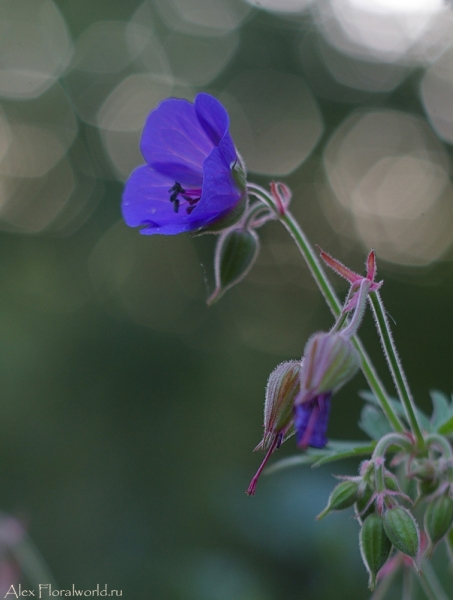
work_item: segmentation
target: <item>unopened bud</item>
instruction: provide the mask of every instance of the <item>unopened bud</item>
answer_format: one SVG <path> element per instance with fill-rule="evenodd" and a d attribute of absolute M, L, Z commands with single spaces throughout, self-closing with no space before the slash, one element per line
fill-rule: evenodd
<path fill-rule="evenodd" d="M 428 550 L 428 557 L 430 557 L 434 548 L 434 545 L 446 535 L 450 528 L 453 522 L 453 499 L 448 495 L 444 494 L 434 499 L 427 507 L 424 519 L 425 530 L 428 536 L 430 544 Z"/>
<path fill-rule="evenodd" d="M 268 447 L 273 434 L 281 432 L 286 434 L 290 428 L 294 432 L 292 427 L 293 415 L 293 407 L 294 401 L 300 390 L 300 373 L 301 365 L 299 361 L 289 361 L 279 364 L 270 375 L 267 383 L 264 410 L 264 436 L 262 441 L 256 449 L 265 449 Z"/>
<path fill-rule="evenodd" d="M 252 480 L 246 494 L 254 495 L 258 479 L 268 460 L 275 449 L 279 448 L 283 441 L 294 433 L 293 410 L 294 400 L 300 389 L 300 374 L 301 364 L 297 361 L 289 361 L 280 364 L 269 376 L 266 392 L 264 411 L 264 430 L 263 439 L 254 450 L 267 450 L 264 460 Z"/>
<path fill-rule="evenodd" d="M 333 392 L 349 380 L 357 371 L 359 367 L 359 359 L 357 353 L 350 340 L 339 333 L 329 333 L 321 332 L 312 336 L 306 344 L 303 362 L 302 377 L 303 393 L 317 395 L 327 392 Z"/>
<path fill-rule="evenodd" d="M 405 508 L 400 506 L 396 506 L 385 511 L 383 515 L 383 521 L 385 532 L 395 548 L 414 559 L 416 559 L 419 549 L 420 544 L 419 529 L 417 523 L 411 513 Z"/>
<path fill-rule="evenodd" d="M 377 513 L 373 513 L 366 518 L 360 532 L 360 548 L 362 559 L 369 573 L 369 588 L 372 592 L 375 587 L 377 574 L 388 558 L 392 547 L 391 542 L 385 532 L 382 519 Z"/>
<path fill-rule="evenodd" d="M 211 304 L 217 300 L 230 288 L 241 281 L 248 273 L 252 267 L 258 255 L 259 249 L 259 240 L 258 236 L 254 230 L 240 228 L 227 231 L 220 235 L 217 243 L 215 255 L 215 271 L 216 287 L 213 293 L 208 299 L 207 303 Z"/>
<path fill-rule="evenodd" d="M 353 505 L 356 501 L 359 488 L 359 485 L 356 481 L 346 480 L 338 484 L 333 490 L 329 498 L 327 506 L 315 519 L 320 520 L 333 510 L 343 510 Z"/>

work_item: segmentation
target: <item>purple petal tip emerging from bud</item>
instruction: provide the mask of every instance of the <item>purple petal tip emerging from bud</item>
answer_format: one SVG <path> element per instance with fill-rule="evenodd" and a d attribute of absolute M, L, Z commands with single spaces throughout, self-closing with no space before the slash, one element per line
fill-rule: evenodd
<path fill-rule="evenodd" d="M 306 402 L 296 405 L 294 411 L 294 421 L 296 432 L 297 446 L 302 449 L 306 449 L 309 446 L 317 448 L 323 448 L 328 442 L 326 435 L 331 402 L 332 393 L 329 392 L 321 394 Z"/>

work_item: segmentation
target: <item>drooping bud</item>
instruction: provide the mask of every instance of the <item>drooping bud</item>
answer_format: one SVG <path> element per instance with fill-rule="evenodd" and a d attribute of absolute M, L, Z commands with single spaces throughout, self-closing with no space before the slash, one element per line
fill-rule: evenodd
<path fill-rule="evenodd" d="M 212 295 L 208 298 L 207 303 L 211 304 L 217 300 L 230 288 L 241 281 L 248 273 L 252 267 L 259 253 L 259 237 L 253 229 L 245 229 L 241 227 L 236 229 L 231 229 L 221 234 L 218 240 L 215 253 L 215 273 L 216 287 Z"/>
<path fill-rule="evenodd" d="M 320 520 L 333 510 L 341 510 L 351 507 L 356 501 L 358 496 L 359 486 L 358 482 L 350 480 L 345 480 L 338 484 L 333 490 L 330 496 L 326 507 L 315 519 Z"/>
<path fill-rule="evenodd" d="M 417 523 L 411 513 L 405 508 L 401 506 L 396 506 L 385 511 L 383 515 L 383 523 L 386 534 L 396 549 L 409 556 L 415 560 L 419 551 L 420 543 L 419 529 Z"/>
<path fill-rule="evenodd" d="M 252 480 L 246 494 L 254 495 L 258 479 L 272 452 L 279 447 L 288 437 L 294 434 L 293 410 L 294 401 L 300 390 L 300 377 L 301 363 L 297 361 L 288 361 L 277 366 L 269 377 L 266 390 L 264 410 L 264 432 L 262 441 L 256 446 L 255 450 L 268 450 L 260 467 Z"/>
<path fill-rule="evenodd" d="M 305 348 L 302 373 L 302 393 L 312 396 L 327 392 L 333 392 L 339 388 L 355 375 L 359 367 L 359 359 L 356 351 L 351 341 L 338 332 L 332 333 L 321 332 L 312 336 L 308 341 Z M 304 402 L 303 397 L 299 402 Z"/>
<path fill-rule="evenodd" d="M 369 588 L 372 592 L 375 587 L 377 573 L 387 560 L 390 554 L 392 546 L 391 542 L 386 534 L 381 516 L 376 513 L 371 513 L 364 521 L 360 533 L 360 548 L 362 559 L 369 574 Z"/>
<path fill-rule="evenodd" d="M 306 344 L 301 373 L 301 391 L 295 401 L 295 424 L 298 446 L 303 449 L 309 446 L 321 448 L 327 444 L 326 434 L 332 393 L 352 377 L 358 369 L 359 361 L 357 353 L 350 340 L 338 332 L 321 332 L 312 336 Z"/>
<path fill-rule="evenodd" d="M 443 538 L 448 532 L 453 522 L 453 500 L 448 494 L 442 494 L 429 503 L 426 510 L 424 520 L 424 526 L 430 542 L 427 554 L 429 558 L 433 551 L 435 544 Z"/>
<path fill-rule="evenodd" d="M 266 449 L 269 445 L 271 436 L 277 433 L 284 432 L 286 440 L 290 429 L 292 434 L 294 433 L 293 422 L 293 407 L 294 401 L 300 390 L 300 379 L 301 363 L 298 361 L 287 361 L 278 365 L 270 375 L 267 383 L 264 410 L 264 434 L 262 442 L 258 445 L 256 449 Z"/>

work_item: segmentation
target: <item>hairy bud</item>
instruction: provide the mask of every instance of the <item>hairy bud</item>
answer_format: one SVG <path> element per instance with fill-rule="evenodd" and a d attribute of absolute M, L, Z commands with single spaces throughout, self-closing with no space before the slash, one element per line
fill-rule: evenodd
<path fill-rule="evenodd" d="M 241 281 L 248 273 L 252 267 L 259 253 L 259 238 L 255 231 L 242 228 L 228 230 L 219 237 L 216 248 L 215 259 L 215 270 L 216 288 L 212 294 L 208 299 L 208 304 L 212 304 L 217 300 L 230 288 Z"/>
<path fill-rule="evenodd" d="M 444 494 L 436 498 L 428 504 L 425 514 L 424 521 L 425 530 L 428 536 L 429 540 L 428 556 L 431 556 L 433 550 L 436 543 L 442 539 L 448 532 L 453 522 L 453 499 L 448 495 Z"/>
<path fill-rule="evenodd" d="M 264 432 L 262 440 L 254 450 L 268 450 L 260 467 L 252 480 L 246 494 L 254 495 L 258 479 L 272 452 L 276 449 L 289 437 L 294 434 L 293 408 L 294 400 L 300 389 L 300 374 L 301 364 L 297 361 L 287 361 L 276 367 L 269 377 L 266 392 L 264 411 Z"/>
<path fill-rule="evenodd" d="M 396 506 L 385 511 L 383 515 L 383 523 L 386 534 L 396 549 L 409 556 L 415 560 L 419 551 L 420 543 L 419 529 L 417 523 L 411 513 L 405 508 L 400 506 Z"/>
<path fill-rule="evenodd" d="M 360 533 L 360 548 L 362 559 L 369 573 L 369 589 L 372 591 L 375 587 L 377 574 L 388 558 L 392 547 L 391 542 L 386 534 L 381 516 L 376 513 L 371 513 L 364 521 Z"/>
<path fill-rule="evenodd" d="M 357 500 L 359 488 L 359 485 L 356 481 L 346 480 L 338 484 L 333 490 L 329 498 L 327 506 L 315 519 L 320 520 L 333 510 L 343 510 L 353 505 Z"/>

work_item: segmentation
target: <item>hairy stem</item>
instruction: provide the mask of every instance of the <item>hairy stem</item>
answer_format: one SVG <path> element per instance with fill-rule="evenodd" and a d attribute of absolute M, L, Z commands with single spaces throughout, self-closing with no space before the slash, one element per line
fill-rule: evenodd
<path fill-rule="evenodd" d="M 418 446 L 422 449 L 424 448 L 424 438 L 416 415 L 414 403 L 392 336 L 389 324 L 382 301 L 378 292 L 374 291 L 369 294 L 370 303 L 375 319 L 378 332 L 394 383 L 400 399 L 404 407 L 411 430 L 417 441 Z"/>
<path fill-rule="evenodd" d="M 333 289 L 314 250 L 293 215 L 287 210 L 281 211 L 275 204 L 273 199 L 264 188 L 254 184 L 249 184 L 248 192 L 272 208 L 278 218 L 292 236 L 325 300 L 335 318 L 340 316 L 342 306 Z M 405 428 L 393 408 L 383 385 L 379 378 L 371 361 L 358 337 L 354 336 L 352 340 L 361 360 L 361 368 L 369 385 L 379 402 L 381 407 L 394 431 L 403 432 Z"/>
<path fill-rule="evenodd" d="M 338 318 L 340 314 L 342 306 L 335 293 L 313 249 L 292 214 L 287 211 L 280 219 L 295 241 L 311 272 L 333 315 Z M 403 432 L 404 428 L 400 421 L 398 416 L 391 405 L 383 385 L 379 378 L 371 361 L 358 337 L 354 335 L 353 342 L 359 354 L 361 361 L 361 367 L 368 384 L 380 403 L 381 407 L 393 428 L 396 431 Z"/>

